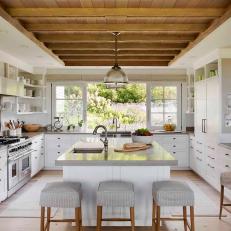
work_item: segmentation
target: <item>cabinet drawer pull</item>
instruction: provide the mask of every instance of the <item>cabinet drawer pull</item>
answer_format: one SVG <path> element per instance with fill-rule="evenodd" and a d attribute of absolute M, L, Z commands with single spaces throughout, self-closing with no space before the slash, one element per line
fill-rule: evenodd
<path fill-rule="evenodd" d="M 203 144 L 201 142 L 197 141 L 197 144 Z"/>
<path fill-rule="evenodd" d="M 199 153 L 202 154 L 202 152 L 198 150 L 195 150 Z"/>
<path fill-rule="evenodd" d="M 225 156 L 230 156 L 230 154 L 226 153 Z"/>
<path fill-rule="evenodd" d="M 57 139 L 61 139 L 59 136 Z"/>
<path fill-rule="evenodd" d="M 56 152 L 59 154 L 60 154 L 60 152 Z"/>
<path fill-rule="evenodd" d="M 173 140 L 176 140 L 176 137 L 173 137 Z"/>
<path fill-rule="evenodd" d="M 194 149 L 194 147 L 192 146 L 189 147 L 192 149 Z"/>
<path fill-rule="evenodd" d="M 37 159 L 37 156 L 34 158 Z"/>
<path fill-rule="evenodd" d="M 214 150 L 216 149 L 210 146 L 206 146 L 210 149 L 213 150 Z"/>
<path fill-rule="evenodd" d="M 197 160 L 201 161 L 203 160 L 198 157 L 196 157 Z"/>
<path fill-rule="evenodd" d="M 216 167 L 210 165 L 209 163 L 208 166 L 213 169 Z"/>
<path fill-rule="evenodd" d="M 225 165 L 226 168 L 229 168 L 229 165 Z"/>
<path fill-rule="evenodd" d="M 173 154 L 176 154 L 176 152 L 173 152 Z"/>
<path fill-rule="evenodd" d="M 57 147 L 60 147 L 60 145 L 57 145 Z"/>
<path fill-rule="evenodd" d="M 176 145 L 173 145 L 173 147 L 176 147 Z"/>
<path fill-rule="evenodd" d="M 213 160 L 215 159 L 215 158 L 208 155 L 209 158 Z"/>

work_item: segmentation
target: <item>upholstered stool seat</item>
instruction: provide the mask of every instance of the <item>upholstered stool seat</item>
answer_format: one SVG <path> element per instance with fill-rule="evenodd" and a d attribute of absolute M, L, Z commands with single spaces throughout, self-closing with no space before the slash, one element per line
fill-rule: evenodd
<path fill-rule="evenodd" d="M 40 230 L 42 231 L 49 230 L 50 224 L 50 222 L 75 222 L 76 224 L 76 231 L 80 231 L 81 227 L 82 218 L 81 211 L 81 185 L 80 183 L 72 182 L 54 182 L 50 183 L 47 183 L 43 190 L 42 190 L 40 195 L 41 217 L 41 221 Z M 75 210 L 75 219 L 68 219 L 60 220 L 50 219 L 51 211 L 52 206 L 54 208 L 74 208 Z M 45 225 L 45 208 L 47 208 L 47 221 Z"/>
<path fill-rule="evenodd" d="M 129 182 L 113 181 L 106 181 L 100 183 L 99 186 L 97 193 L 97 205 L 107 207 L 133 207 L 135 203 L 135 197 L 133 184 Z"/>
<path fill-rule="evenodd" d="M 154 182 L 152 186 L 153 204 L 153 230 L 155 226 L 155 231 L 159 231 L 160 229 L 160 221 L 163 220 L 183 220 L 184 222 L 184 230 L 187 231 L 188 226 L 189 227 L 191 231 L 195 231 L 194 222 L 194 193 L 190 187 L 185 183 L 176 181 L 167 180 L 163 181 Z M 161 206 L 176 206 L 183 207 L 183 218 L 166 218 L 160 217 L 160 210 Z M 187 220 L 187 206 L 190 206 L 190 213 L 191 227 L 189 224 Z"/>
<path fill-rule="evenodd" d="M 51 183 L 47 183 L 45 187 L 41 192 L 40 199 L 40 205 L 45 207 L 66 208 L 75 208 L 80 207 L 81 195 L 81 185 L 80 183 L 66 182 L 53 182 Z"/>
<path fill-rule="evenodd" d="M 226 188 L 231 189 L 231 172 L 223 172 L 222 174 L 221 172 L 220 181 L 221 185 L 225 186 Z"/>
<path fill-rule="evenodd" d="M 224 201 L 224 192 L 226 187 L 227 189 L 231 190 L 231 171 L 228 172 L 225 172 L 221 173 L 220 178 L 221 189 L 220 200 L 220 208 L 219 219 L 221 219 L 222 215 L 222 210 L 224 206 L 231 206 L 231 204 L 226 204 L 222 201 Z"/>
<path fill-rule="evenodd" d="M 152 188 L 153 198 L 158 205 L 163 206 L 193 206 L 194 204 L 194 193 L 190 187 L 186 184 L 181 182 L 175 181 L 161 181 L 159 182 L 154 182 Z"/>
<path fill-rule="evenodd" d="M 120 181 L 103 181 L 105 182 L 100 182 L 97 193 L 97 230 L 100 231 L 101 227 L 102 221 L 131 221 L 131 223 L 132 231 L 134 231 L 135 223 L 134 211 L 135 199 L 134 187 L 132 183 L 128 182 Z M 125 218 L 105 218 L 107 219 L 102 218 L 102 211 L 103 207 L 129 207 L 130 209 L 130 217 L 129 219 Z"/>

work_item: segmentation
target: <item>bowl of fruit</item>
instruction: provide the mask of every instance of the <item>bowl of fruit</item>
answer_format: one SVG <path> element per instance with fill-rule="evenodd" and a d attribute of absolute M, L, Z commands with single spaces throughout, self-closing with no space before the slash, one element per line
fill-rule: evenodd
<path fill-rule="evenodd" d="M 140 128 L 142 129 L 138 129 L 133 133 L 132 134 L 132 141 L 135 143 L 140 143 L 151 144 L 153 141 L 153 133 L 152 133 L 146 128 Z"/>

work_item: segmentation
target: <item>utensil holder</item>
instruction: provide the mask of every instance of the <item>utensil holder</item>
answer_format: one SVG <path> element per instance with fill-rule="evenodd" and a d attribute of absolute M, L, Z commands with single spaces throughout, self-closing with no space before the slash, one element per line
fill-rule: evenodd
<path fill-rule="evenodd" d="M 10 129 L 12 130 L 8 130 L 10 131 L 9 134 L 11 136 L 16 136 L 16 129 Z"/>
<path fill-rule="evenodd" d="M 16 134 L 17 136 L 21 136 L 22 134 L 22 128 L 17 128 L 16 130 Z"/>

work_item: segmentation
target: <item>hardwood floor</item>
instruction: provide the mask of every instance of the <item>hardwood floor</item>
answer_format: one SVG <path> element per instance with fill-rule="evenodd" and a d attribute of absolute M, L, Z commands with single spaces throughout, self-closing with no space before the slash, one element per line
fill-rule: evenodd
<path fill-rule="evenodd" d="M 38 218 L 0 218 L 0 231 L 39 231 L 39 226 L 40 222 Z M 222 218 L 222 220 L 219 220 L 218 217 L 196 217 L 195 219 L 196 231 L 231 231 L 231 213 L 226 217 Z M 172 179 L 183 179 L 188 181 L 192 181 L 198 185 L 213 201 L 219 204 L 219 193 L 210 186 L 202 179 L 191 171 L 172 171 L 171 175 Z M 161 228 L 161 231 L 184 231 L 184 226 L 182 222 L 164 222 Z M 50 231 L 74 231 L 76 227 L 72 227 L 71 224 L 63 223 L 52 223 L 51 226 Z M 132 229 L 129 227 L 103 227 L 101 231 L 126 231 Z M 43 171 L 43 172 L 35 178 L 40 178 L 48 174 L 48 175 L 52 174 L 57 175 L 61 172 L 51 171 Z M 152 231 L 151 227 L 136 227 L 136 231 Z M 91 231 L 95 230 L 95 227 L 84 227 L 83 230 L 86 231 Z"/>

